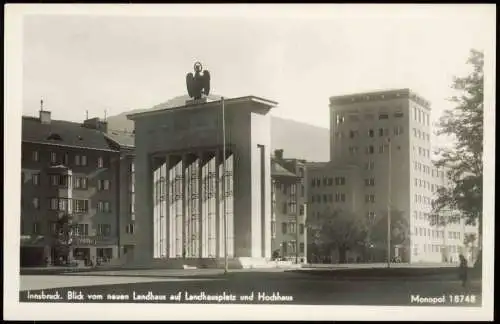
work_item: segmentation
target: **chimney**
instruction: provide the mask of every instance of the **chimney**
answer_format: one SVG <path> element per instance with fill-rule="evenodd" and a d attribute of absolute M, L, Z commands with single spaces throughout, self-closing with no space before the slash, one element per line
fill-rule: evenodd
<path fill-rule="evenodd" d="M 98 117 L 94 117 L 96 118 L 87 119 L 83 122 L 83 126 L 87 128 L 95 129 L 106 133 L 107 131 L 107 121 L 104 121 L 98 118 Z"/>
<path fill-rule="evenodd" d="M 51 120 L 51 112 L 49 111 L 45 111 L 43 107 L 43 98 L 40 102 L 40 106 L 39 117 L 41 123 L 44 124 L 50 124 Z"/>
<path fill-rule="evenodd" d="M 283 154 L 284 150 L 282 149 L 278 149 L 274 151 L 275 158 L 281 160 L 283 159 Z"/>

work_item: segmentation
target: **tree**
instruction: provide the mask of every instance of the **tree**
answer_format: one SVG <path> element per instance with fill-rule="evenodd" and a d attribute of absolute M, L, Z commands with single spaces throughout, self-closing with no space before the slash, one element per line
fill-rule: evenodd
<path fill-rule="evenodd" d="M 313 238 L 313 243 L 326 253 L 329 254 L 335 249 L 339 252 L 339 260 L 342 264 L 346 262 L 347 251 L 364 244 L 367 232 L 367 225 L 364 219 L 350 212 L 336 210 L 326 217 L 319 217 L 308 219 L 308 231 L 310 231 Z"/>
<path fill-rule="evenodd" d="M 67 214 L 62 214 L 55 223 L 55 230 L 53 235 L 53 239 L 55 252 L 55 258 L 63 257 L 65 260 L 69 261 L 71 254 L 72 237 L 72 233 L 70 221 L 70 216 Z M 53 260 L 57 262 L 59 260 Z"/>
<path fill-rule="evenodd" d="M 447 135 L 453 139 L 452 147 L 442 147 L 436 152 L 439 156 L 435 163 L 436 167 L 446 167 L 448 171 L 447 176 L 452 186 L 438 188 L 437 197 L 433 204 L 433 213 L 437 215 L 444 210 L 457 210 L 469 225 L 478 225 L 479 229 L 478 243 L 481 247 L 482 231 L 482 220 L 483 163 L 482 159 L 483 151 L 483 74 L 484 56 L 482 52 L 472 49 L 467 63 L 473 68 L 470 74 L 464 77 L 455 77 L 452 87 L 458 94 L 449 99 L 455 104 L 455 108 L 445 111 L 439 122 L 437 135 Z M 443 218 L 443 222 L 447 222 L 447 218 Z"/>
<path fill-rule="evenodd" d="M 410 229 L 408 220 L 404 212 L 396 209 L 391 209 L 391 251 L 393 251 L 396 245 L 405 247 L 408 245 L 410 238 Z M 388 215 L 387 210 L 376 215 L 370 227 L 370 243 L 376 246 L 386 248 L 387 244 Z"/>

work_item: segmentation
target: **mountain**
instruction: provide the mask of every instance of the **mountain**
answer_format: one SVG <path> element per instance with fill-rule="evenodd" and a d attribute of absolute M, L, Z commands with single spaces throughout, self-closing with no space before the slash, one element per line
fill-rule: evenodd
<path fill-rule="evenodd" d="M 271 150 L 284 149 L 284 158 L 296 158 L 320 162 L 329 160 L 329 129 L 278 117 L 271 116 Z M 184 105 L 185 101 L 190 98 L 187 96 L 179 96 L 158 105 L 150 109 L 136 109 L 113 116 L 107 118 L 109 130 L 133 132 L 134 126 L 133 121 L 127 119 L 126 115 L 138 112 L 162 109 Z M 219 100 L 220 96 L 214 95 L 210 95 L 208 100 Z"/>

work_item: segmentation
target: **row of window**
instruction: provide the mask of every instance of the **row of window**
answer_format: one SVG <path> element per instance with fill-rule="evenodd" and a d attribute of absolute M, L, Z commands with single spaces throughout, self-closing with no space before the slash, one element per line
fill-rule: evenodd
<path fill-rule="evenodd" d="M 414 120 L 424 125 L 429 126 L 430 124 L 430 114 L 426 112 L 415 106 L 413 108 L 413 112 Z"/>
<path fill-rule="evenodd" d="M 332 202 L 334 201 L 334 195 L 330 193 L 331 194 L 316 195 L 312 195 L 311 198 L 311 203 L 321 203 L 321 202 L 325 203 Z M 346 194 L 344 193 L 335 193 L 335 198 L 335 202 L 345 202 L 346 200 Z"/>
<path fill-rule="evenodd" d="M 424 179 L 414 178 L 414 186 L 417 187 L 427 189 L 431 191 L 433 193 L 437 191 L 440 187 L 443 187 L 425 180 Z"/>
<path fill-rule="evenodd" d="M 380 153 L 380 154 L 388 152 L 389 148 L 389 145 L 387 144 L 382 144 L 384 145 L 379 145 L 378 149 L 378 153 Z M 369 155 L 371 155 L 375 153 L 375 149 L 373 145 L 369 145 L 365 147 L 365 153 Z M 349 152 L 351 155 L 356 154 L 359 152 L 358 147 L 354 146 L 350 146 L 349 148 Z M 401 150 L 401 146 L 398 145 L 396 148 L 397 150 Z"/>
<path fill-rule="evenodd" d="M 284 202 L 282 205 L 282 213 L 285 214 L 292 214 L 292 215 L 297 213 L 297 203 L 293 201 L 291 202 Z M 300 205 L 299 208 L 299 214 L 300 216 L 304 215 L 304 205 Z M 273 205 L 273 211 L 275 208 L 276 200 L 275 202 L 274 199 L 272 203 Z"/>
<path fill-rule="evenodd" d="M 295 234 L 297 229 L 297 224 L 294 222 L 282 222 L 282 234 Z M 299 234 L 304 234 L 304 230 L 305 230 L 304 224 L 299 224 Z"/>
<path fill-rule="evenodd" d="M 386 137 L 390 135 L 390 132 L 388 128 L 378 128 L 378 130 L 372 129 L 368 129 L 367 132 L 367 136 L 371 138 L 374 138 L 377 133 L 379 137 Z M 393 135 L 398 136 L 402 135 L 404 133 L 404 129 L 403 126 L 395 126 L 392 131 Z M 360 137 L 360 134 L 359 130 L 349 130 L 348 134 L 348 138 L 353 139 Z M 337 138 L 344 138 L 346 137 L 344 132 L 342 131 L 336 131 L 334 135 Z"/>
<path fill-rule="evenodd" d="M 433 167 L 425 165 L 420 162 L 416 161 L 413 162 L 414 166 L 414 170 L 430 175 L 433 177 L 444 179 L 444 175 L 445 175 L 444 171 L 442 171 L 438 170 Z"/>
<path fill-rule="evenodd" d="M 55 174 L 49 174 L 49 181 L 50 185 L 55 186 L 67 187 L 71 178 L 73 181 L 73 189 L 88 189 L 88 181 L 87 177 L 83 176 L 79 176 L 73 175 L 74 176 Z M 97 183 L 97 189 L 101 191 L 102 190 L 110 190 L 110 180 L 104 179 L 99 179 Z M 31 175 L 31 181 L 34 186 L 39 186 L 41 183 L 40 177 L 40 173 L 36 173 Z M 25 175 L 23 171 L 21 174 L 21 180 L 24 184 L 25 179 Z"/>
<path fill-rule="evenodd" d="M 89 206 L 89 200 L 78 199 L 60 198 L 49 198 L 49 210 L 56 211 L 63 211 L 67 212 L 72 209 L 72 213 L 84 213 L 88 212 Z M 97 206 L 97 211 L 100 212 L 111 213 L 111 203 L 108 201 L 98 201 Z M 40 197 L 33 197 L 32 202 L 32 207 L 35 209 L 40 209 Z"/>
<path fill-rule="evenodd" d="M 322 182 L 323 184 L 323 186 L 333 186 L 334 181 L 335 179 L 335 185 L 339 186 L 347 184 L 346 183 L 346 179 L 345 177 L 341 177 L 329 178 L 323 177 L 322 181 L 321 183 L 321 179 L 317 178 L 313 178 L 311 181 L 311 186 L 314 187 L 320 187 L 321 185 Z"/>
<path fill-rule="evenodd" d="M 413 132 L 415 137 L 419 139 L 424 140 L 430 142 L 430 134 L 420 130 L 416 128 L 413 128 Z"/>
<path fill-rule="evenodd" d="M 58 154 L 57 152 L 50 152 L 50 162 L 54 164 L 57 163 L 62 163 L 65 165 L 69 165 L 69 154 L 67 153 Z M 74 166 L 87 166 L 88 164 L 87 155 L 74 155 Z M 32 159 L 35 163 L 40 161 L 40 156 L 39 151 L 32 151 Z M 96 164 L 97 168 L 104 168 L 104 162 L 105 162 L 103 157 L 98 157 Z"/>
<path fill-rule="evenodd" d="M 426 252 L 441 253 L 445 253 L 445 249 L 450 253 L 459 253 L 460 251 L 460 246 L 454 245 L 447 245 L 445 246 L 437 244 L 423 244 L 423 251 Z M 414 253 L 414 255 L 418 255 L 418 246 L 419 245 L 415 244 Z"/>
<path fill-rule="evenodd" d="M 356 114 L 349 114 L 347 117 L 350 122 L 356 122 L 360 121 L 360 116 Z M 346 120 L 345 116 L 341 114 L 337 114 L 336 117 L 336 122 L 337 124 L 341 124 L 345 122 Z M 388 113 L 383 112 L 378 114 L 378 119 L 381 120 L 387 120 L 390 118 L 390 114 Z M 370 121 L 375 119 L 375 114 L 368 113 L 363 115 L 364 119 L 366 120 L 370 120 Z M 401 111 L 397 111 L 392 114 L 392 116 L 396 118 L 400 118 L 404 117 L 404 113 Z"/>
<path fill-rule="evenodd" d="M 434 200 L 426 196 L 419 194 L 415 194 L 415 203 L 420 203 L 422 204 L 431 206 Z"/>
<path fill-rule="evenodd" d="M 89 236 L 89 224 L 76 224 L 71 226 L 70 230 L 70 234 L 77 237 L 80 236 Z M 32 230 L 30 234 L 25 227 L 23 221 L 21 224 L 21 231 L 22 235 L 33 234 L 44 234 L 42 227 L 42 222 L 37 222 L 33 223 Z M 101 236 L 111 236 L 111 224 L 97 224 L 96 235 Z M 47 224 L 50 234 L 58 234 L 58 224 L 51 222 Z"/>
<path fill-rule="evenodd" d="M 418 149 L 418 155 L 423 157 L 430 158 L 430 150 L 419 146 Z M 414 146 L 413 145 L 413 150 L 416 151 L 416 147 Z"/>

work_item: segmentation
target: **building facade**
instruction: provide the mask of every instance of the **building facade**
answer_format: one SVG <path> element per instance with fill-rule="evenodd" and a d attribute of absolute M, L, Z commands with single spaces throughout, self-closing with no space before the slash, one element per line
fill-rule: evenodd
<path fill-rule="evenodd" d="M 450 246 L 451 250 L 458 252 L 460 237 L 473 229 L 460 228 L 450 224 L 447 230 L 435 228 L 430 221 L 433 200 L 438 187 L 447 185 L 446 171 L 435 168 L 431 156 L 431 126 L 430 121 L 431 107 L 429 102 L 408 89 L 392 90 L 330 97 L 330 133 L 331 137 L 330 156 L 331 164 L 339 166 L 356 166 L 359 171 L 352 179 L 346 179 L 345 182 L 357 181 L 357 187 L 362 189 L 357 193 L 356 204 L 360 204 L 355 212 L 364 214 L 369 220 L 387 216 L 388 212 L 402 214 L 408 222 L 409 239 L 404 245 L 391 247 L 391 257 L 397 257 L 406 262 L 443 262 L 447 253 L 445 246 Z M 319 172 L 317 178 L 324 177 L 330 173 L 327 169 Z M 315 204 L 312 200 L 316 193 L 311 184 L 311 207 Z M 445 243 L 443 239 L 454 237 Z M 311 212 L 319 212 L 312 208 Z"/>
<path fill-rule="evenodd" d="M 275 150 L 275 154 L 271 161 L 272 191 L 271 198 L 272 202 L 271 221 L 272 244 L 273 259 L 278 259 L 300 263 L 307 263 L 307 228 L 306 224 L 307 206 L 307 177 L 305 161 L 283 157 L 283 150 Z"/>
<path fill-rule="evenodd" d="M 271 258 L 271 217 L 270 130 L 269 112 L 277 103 L 265 99 L 251 96 L 225 100 L 225 112 L 226 146 L 224 151 L 222 133 L 222 100 L 209 100 L 187 101 L 185 105 L 127 115 L 135 123 L 135 172 L 136 176 L 135 222 L 137 226 L 136 246 L 141 252 L 134 255 L 135 262 L 145 264 L 180 259 L 190 261 L 195 264 L 209 260 L 219 261 L 227 255 L 231 262 L 250 263 Z"/>
<path fill-rule="evenodd" d="M 121 146 L 106 136 L 106 123 L 96 119 L 89 119 L 82 124 L 56 120 L 52 120 L 50 112 L 42 110 L 39 117 L 23 117 L 22 131 L 21 216 L 20 222 L 21 240 L 21 266 L 31 266 L 47 264 L 56 264 L 67 259 L 106 262 L 121 255 L 120 229 L 128 209 L 124 210 L 120 203 L 121 185 L 127 181 L 127 177 L 120 172 L 124 167 L 122 156 L 124 152 Z M 67 253 L 61 252 L 61 247 L 67 247 Z"/>

